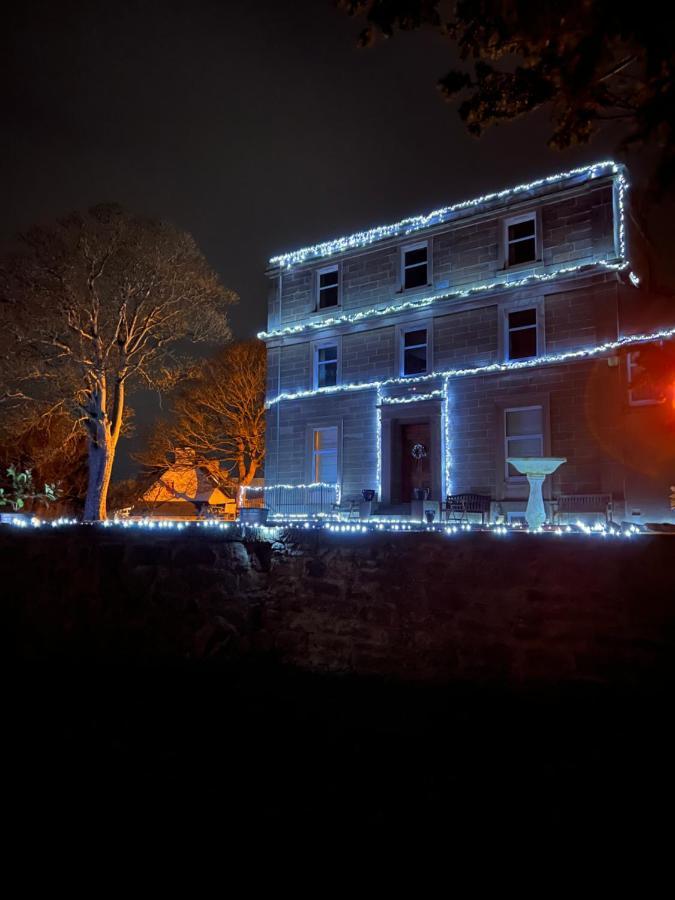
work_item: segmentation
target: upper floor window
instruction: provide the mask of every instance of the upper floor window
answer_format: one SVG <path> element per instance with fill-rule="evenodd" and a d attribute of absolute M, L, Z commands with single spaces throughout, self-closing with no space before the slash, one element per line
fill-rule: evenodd
<path fill-rule="evenodd" d="M 338 434 L 337 426 L 313 429 L 312 438 L 312 481 L 333 484 L 337 482 L 338 469 L 337 464 Z"/>
<path fill-rule="evenodd" d="M 405 376 L 423 374 L 428 371 L 428 328 L 413 327 L 409 329 L 404 329 L 401 334 L 401 374 Z"/>
<path fill-rule="evenodd" d="M 424 286 L 428 284 L 428 243 L 424 242 L 402 247 L 402 286 L 405 290 Z"/>
<path fill-rule="evenodd" d="M 544 421 L 543 406 L 533 406 L 508 408 L 504 410 L 504 424 L 505 460 L 509 457 L 543 456 L 544 448 Z M 505 473 L 507 481 L 524 481 L 526 477 L 518 473 L 512 465 L 505 462 Z"/>
<path fill-rule="evenodd" d="M 640 351 L 632 351 L 627 354 L 626 358 L 627 366 L 628 400 L 630 406 L 643 406 L 660 404 L 663 400 L 661 393 L 656 386 L 651 383 L 649 377 L 644 376 L 644 369 L 638 362 Z"/>
<path fill-rule="evenodd" d="M 319 310 L 339 305 L 339 273 L 337 264 L 319 269 L 317 275 L 317 308 Z"/>
<path fill-rule="evenodd" d="M 507 219 L 505 223 L 505 257 L 507 266 L 514 266 L 535 261 L 537 257 L 536 213 Z"/>
<path fill-rule="evenodd" d="M 537 307 L 523 309 L 514 309 L 507 312 L 506 334 L 507 354 L 507 360 L 522 360 L 536 357 L 538 353 L 538 340 Z"/>
<path fill-rule="evenodd" d="M 334 386 L 338 384 L 338 345 L 335 343 L 326 343 L 315 347 L 314 354 L 314 387 L 318 388 Z"/>

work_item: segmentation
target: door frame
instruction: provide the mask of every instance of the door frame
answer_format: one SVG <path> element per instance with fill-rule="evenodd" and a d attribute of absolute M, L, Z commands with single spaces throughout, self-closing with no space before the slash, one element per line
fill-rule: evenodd
<path fill-rule="evenodd" d="M 398 427 L 402 424 L 429 423 L 430 438 L 429 455 L 431 475 L 431 490 L 430 499 L 440 501 L 442 497 L 442 419 L 441 415 L 442 399 L 435 399 L 406 405 L 400 404 L 383 405 L 381 411 L 381 503 L 392 504 L 392 487 L 394 480 L 393 464 Z"/>

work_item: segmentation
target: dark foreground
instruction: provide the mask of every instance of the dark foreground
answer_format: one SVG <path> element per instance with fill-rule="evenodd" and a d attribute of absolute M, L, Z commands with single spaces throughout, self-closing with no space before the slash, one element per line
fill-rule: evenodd
<path fill-rule="evenodd" d="M 290 543 L 277 549 L 252 543 L 104 533 L 87 529 L 65 536 L 0 534 L 0 574 L 4 588 L 5 738 L 3 810 L 13 832 L 30 850 L 40 836 L 82 855 L 82 836 L 110 850 L 103 834 L 112 830 L 118 841 L 137 833 L 146 842 L 168 833 L 175 844 L 195 835 L 224 851 L 226 834 L 253 844 L 290 842 L 301 858 L 311 840 L 331 849 L 413 839 L 442 848 L 442 859 L 457 857 L 460 849 L 517 844 L 516 866 L 530 866 L 534 846 L 618 847 L 648 841 L 653 851 L 671 841 L 675 790 L 674 688 L 675 606 L 671 542 L 649 540 L 624 546 L 570 542 L 503 542 L 480 534 L 456 545 L 425 535 L 344 543 Z"/>
<path fill-rule="evenodd" d="M 56 668 L 34 664 L 17 669 L 8 720 L 10 810 L 40 826 L 57 828 L 66 809 L 85 829 L 106 827 L 119 819 L 126 829 L 202 829 L 211 821 L 219 833 L 252 829 L 258 840 L 340 835 L 355 839 L 380 837 L 487 842 L 571 839 L 591 842 L 668 834 L 675 791 L 672 686 L 644 691 L 582 685 L 515 692 L 494 688 L 407 686 L 349 676 L 313 675 L 269 665 L 191 665 L 148 669 L 121 667 Z"/>

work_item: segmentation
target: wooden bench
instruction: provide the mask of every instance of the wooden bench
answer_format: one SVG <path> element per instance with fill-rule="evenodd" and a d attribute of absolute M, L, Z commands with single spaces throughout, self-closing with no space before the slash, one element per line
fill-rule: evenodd
<path fill-rule="evenodd" d="M 556 499 L 555 520 L 560 521 L 561 515 L 585 514 L 600 513 L 604 515 L 607 523 L 612 522 L 613 510 L 613 499 L 612 494 L 562 494 Z"/>
<path fill-rule="evenodd" d="M 486 514 L 489 515 L 491 502 L 491 496 L 469 493 L 462 493 L 464 494 L 448 495 L 445 502 L 441 504 L 441 521 L 443 518 L 443 512 L 447 521 L 453 521 L 458 522 L 469 521 L 469 514 L 481 514 L 481 523 L 485 524 L 486 518 Z"/>

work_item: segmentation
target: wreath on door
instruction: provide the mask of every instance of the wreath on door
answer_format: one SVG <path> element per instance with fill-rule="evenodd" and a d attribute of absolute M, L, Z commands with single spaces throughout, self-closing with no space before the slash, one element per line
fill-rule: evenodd
<path fill-rule="evenodd" d="M 421 443 L 417 443 L 413 445 L 411 452 L 412 457 L 418 461 L 426 457 L 429 454 L 425 445 Z"/>

